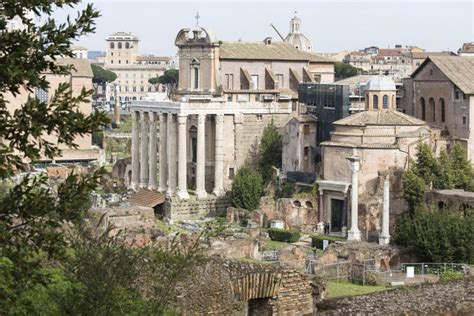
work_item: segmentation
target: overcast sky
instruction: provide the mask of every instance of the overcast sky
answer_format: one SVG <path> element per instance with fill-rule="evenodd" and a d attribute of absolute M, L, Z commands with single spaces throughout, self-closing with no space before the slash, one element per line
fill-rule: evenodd
<path fill-rule="evenodd" d="M 132 0 L 91 0 L 102 15 L 97 21 L 96 33 L 81 40 L 79 44 L 91 50 L 105 50 L 105 39 L 108 34 L 118 31 L 132 32 L 140 38 L 139 50 L 141 54 L 172 55 L 177 52 L 173 42 L 177 33 L 182 27 L 193 27 L 196 23 L 195 14 L 199 11 L 200 18 L 199 24 L 213 31 L 219 40 L 261 41 L 267 36 L 279 37 L 269 26 L 272 22 L 285 37 L 289 30 L 289 22 L 296 9 L 302 21 L 302 31 L 313 43 L 315 52 L 335 52 L 346 49 L 358 49 L 373 45 L 380 47 L 392 47 L 396 44 L 415 45 L 431 51 L 449 50 L 456 51 L 465 42 L 474 41 L 474 1 L 428 1 L 424 0 L 404 1 L 385 0 L 371 1 L 335 0 L 317 1 L 286 1 L 282 2 L 257 0 L 249 1 L 192 1 Z M 56 13 L 58 19 L 64 18 L 65 13 Z"/>

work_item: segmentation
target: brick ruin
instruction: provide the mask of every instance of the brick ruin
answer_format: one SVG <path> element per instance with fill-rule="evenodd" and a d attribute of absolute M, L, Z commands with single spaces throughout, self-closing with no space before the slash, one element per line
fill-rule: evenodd
<path fill-rule="evenodd" d="M 322 295 L 322 287 L 319 280 L 313 280 L 296 270 L 282 268 L 275 265 L 261 264 L 248 262 L 210 259 L 197 268 L 184 283 L 179 285 L 178 294 L 174 302 L 174 307 L 184 315 L 200 315 L 204 314 L 227 315 L 243 314 L 250 315 L 313 315 L 315 303 Z"/>

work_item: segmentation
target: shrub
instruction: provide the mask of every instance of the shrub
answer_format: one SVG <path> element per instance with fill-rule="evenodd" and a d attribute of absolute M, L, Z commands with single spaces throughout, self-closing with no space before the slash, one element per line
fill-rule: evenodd
<path fill-rule="evenodd" d="M 323 249 L 323 240 L 328 240 L 330 245 L 332 243 L 333 243 L 337 241 L 345 241 L 346 239 L 342 237 L 333 236 L 325 235 L 314 235 L 311 237 L 312 243 L 312 247 L 315 248 L 319 249 Z"/>
<path fill-rule="evenodd" d="M 270 124 L 264 128 L 260 146 L 260 158 L 259 165 L 263 180 L 265 184 L 269 183 L 272 179 L 272 167 L 281 168 L 282 162 L 282 137 L 273 121 Z"/>
<path fill-rule="evenodd" d="M 261 175 L 257 172 L 247 167 L 242 167 L 244 168 L 239 169 L 233 181 L 232 186 L 232 204 L 234 207 L 243 208 L 249 210 L 254 210 L 258 207 L 260 198 L 263 193 L 263 188 L 262 179 Z"/>
<path fill-rule="evenodd" d="M 397 218 L 395 232 L 393 242 L 399 245 L 414 249 L 420 260 L 432 262 L 443 262 L 474 263 L 474 235 L 472 232 L 474 228 L 474 212 L 468 210 L 463 214 L 449 209 L 439 210 L 428 210 L 421 208 L 417 208 L 413 214 L 407 213 L 402 215 Z"/>
<path fill-rule="evenodd" d="M 290 230 L 274 228 L 269 228 L 268 231 L 270 239 L 274 241 L 279 241 L 284 242 L 291 243 L 299 241 L 299 240 L 301 236 L 301 232 L 297 230 Z"/>
<path fill-rule="evenodd" d="M 456 280 L 461 279 L 464 277 L 463 273 L 459 271 L 455 271 L 449 270 L 448 271 L 442 272 L 440 275 L 440 281 L 452 281 Z"/>

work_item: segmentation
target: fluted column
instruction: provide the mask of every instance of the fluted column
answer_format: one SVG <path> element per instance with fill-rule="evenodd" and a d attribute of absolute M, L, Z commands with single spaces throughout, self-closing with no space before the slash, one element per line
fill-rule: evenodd
<path fill-rule="evenodd" d="M 167 149 L 166 151 L 167 145 L 167 123 L 165 114 L 159 112 L 159 131 L 160 135 L 159 140 L 159 184 L 158 191 L 163 192 L 167 191 L 167 184 L 168 164 Z"/>
<path fill-rule="evenodd" d="M 187 123 L 187 115 L 178 115 L 177 119 L 178 123 L 178 190 L 177 194 L 180 199 L 186 199 L 190 197 L 187 191 L 187 152 L 186 148 L 187 134 L 186 121 Z"/>
<path fill-rule="evenodd" d="M 224 114 L 216 114 L 215 117 L 216 124 L 215 133 L 215 186 L 213 192 L 216 196 L 221 196 L 224 194 L 223 185 L 223 160 L 224 156 L 223 147 L 223 132 Z"/>
<path fill-rule="evenodd" d="M 197 140 L 197 157 L 196 180 L 196 194 L 198 198 L 204 198 L 208 195 L 205 189 L 205 126 L 206 114 L 198 114 Z"/>
<path fill-rule="evenodd" d="M 149 170 L 149 181 L 148 186 L 149 190 L 157 190 L 157 131 L 156 113 L 152 112 L 149 112 Z"/>
<path fill-rule="evenodd" d="M 177 184 L 176 183 L 177 177 L 176 179 L 177 174 L 176 172 L 177 168 L 176 153 L 177 149 L 176 134 L 176 119 L 173 117 L 176 116 L 168 112 L 167 119 L 167 136 L 168 168 L 168 180 L 167 195 L 172 196 L 176 191 Z"/>
<path fill-rule="evenodd" d="M 359 165 L 360 157 L 349 157 L 348 159 L 351 163 L 352 178 L 351 185 L 352 189 L 351 204 L 351 226 L 348 232 L 348 240 L 353 240 L 360 241 L 361 237 L 360 231 L 358 227 L 358 177 Z"/>
<path fill-rule="evenodd" d="M 139 138 L 140 125 L 138 112 L 132 111 L 131 115 L 132 117 L 132 146 L 131 150 L 132 174 L 131 185 L 133 190 L 136 190 L 138 188 L 140 173 L 139 163 L 140 164 L 139 160 L 140 136 Z"/>
<path fill-rule="evenodd" d="M 140 136 L 141 143 L 140 154 L 140 188 L 147 188 L 148 186 L 149 167 L 148 154 L 149 149 L 148 148 L 148 138 L 149 128 L 147 119 L 148 113 L 144 112 L 140 112 L 141 135 Z"/>
<path fill-rule="evenodd" d="M 382 231 L 380 236 L 379 237 L 379 244 L 381 245 L 385 245 L 389 244 L 390 240 L 389 227 L 389 196 L 390 198 L 389 189 L 389 177 L 388 174 L 385 178 L 384 182 L 383 193 L 383 208 L 382 227 Z"/>

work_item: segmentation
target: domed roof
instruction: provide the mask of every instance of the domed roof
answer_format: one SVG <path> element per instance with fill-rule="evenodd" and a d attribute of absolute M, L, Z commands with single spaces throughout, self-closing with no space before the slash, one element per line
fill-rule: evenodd
<path fill-rule="evenodd" d="M 295 16 L 291 19 L 290 24 L 290 31 L 286 37 L 284 41 L 289 43 L 294 47 L 300 50 L 305 51 L 312 51 L 313 47 L 311 42 L 301 31 L 301 20 L 296 16 L 296 12 L 295 11 Z"/>
<path fill-rule="evenodd" d="M 305 51 L 312 51 L 312 44 L 310 40 L 303 34 L 301 33 L 293 34 L 289 33 L 285 39 L 285 41 L 289 43 L 294 47 L 300 50 Z"/>
<path fill-rule="evenodd" d="M 378 76 L 375 76 L 367 82 L 365 90 L 368 91 L 395 91 L 396 89 L 395 82 L 390 77 L 381 75 L 376 75 Z"/>

